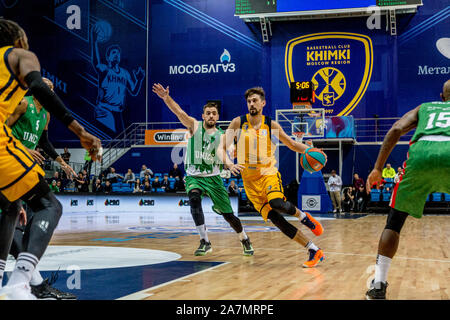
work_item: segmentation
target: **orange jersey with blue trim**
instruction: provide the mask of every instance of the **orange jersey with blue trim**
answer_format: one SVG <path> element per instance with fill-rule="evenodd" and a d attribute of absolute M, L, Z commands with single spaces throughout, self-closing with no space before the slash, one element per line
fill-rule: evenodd
<path fill-rule="evenodd" d="M 271 117 L 262 116 L 262 122 L 260 128 L 256 130 L 251 124 L 249 120 L 249 114 L 248 114 L 241 117 L 241 123 L 237 141 L 237 158 L 238 164 L 244 165 L 245 169 L 241 173 L 243 177 L 247 176 L 262 175 L 276 175 L 278 171 L 276 167 L 276 161 L 275 156 L 276 146 L 272 141 L 271 137 L 272 133 L 271 126 Z"/>
<path fill-rule="evenodd" d="M 14 111 L 17 106 L 25 95 L 28 89 L 22 85 L 17 77 L 13 72 L 10 67 L 8 61 L 8 56 L 14 48 L 11 46 L 8 46 L 0 48 L 0 123 L 4 123 L 7 119 Z"/>

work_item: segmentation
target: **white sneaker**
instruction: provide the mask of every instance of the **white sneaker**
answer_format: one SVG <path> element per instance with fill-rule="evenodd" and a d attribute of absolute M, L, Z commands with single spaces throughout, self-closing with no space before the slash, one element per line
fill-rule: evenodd
<path fill-rule="evenodd" d="M 338 211 L 335 209 L 334 208 L 333 213 L 336 213 Z"/>
<path fill-rule="evenodd" d="M 3 287 L 0 291 L 0 300 L 34 300 L 38 299 L 31 293 L 31 288 L 28 283 L 20 283 L 15 285 L 9 286 L 8 285 Z"/>

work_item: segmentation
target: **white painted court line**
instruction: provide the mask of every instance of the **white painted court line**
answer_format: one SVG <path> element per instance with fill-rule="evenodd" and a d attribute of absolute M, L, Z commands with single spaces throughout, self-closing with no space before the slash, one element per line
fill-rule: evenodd
<path fill-rule="evenodd" d="M 429 262 L 433 262 L 450 263 L 450 260 L 429 259 L 425 258 L 404 257 L 400 256 L 395 256 L 394 259 L 413 260 Z M 332 252 L 324 251 L 325 254 L 347 255 L 354 256 L 360 256 L 371 257 L 376 258 L 377 253 L 373 254 L 366 254 L 350 253 Z M 256 252 L 259 250 L 281 251 L 288 251 L 297 252 L 302 248 L 296 249 L 288 249 L 268 248 L 256 248 L 255 251 Z M 242 248 L 240 247 L 220 246 L 216 245 L 213 247 L 222 248 L 233 249 L 238 248 Z"/>
<path fill-rule="evenodd" d="M 191 274 L 185 276 L 168 282 L 163 283 L 159 285 L 148 288 L 132 294 L 116 299 L 117 300 L 141 300 L 155 294 L 151 293 L 146 293 L 147 291 L 156 289 L 176 282 L 184 281 L 191 281 L 189 280 L 185 280 L 186 278 L 198 275 L 205 272 L 210 271 L 219 267 L 224 266 L 230 263 L 231 262 L 224 262 L 219 265 Z"/>

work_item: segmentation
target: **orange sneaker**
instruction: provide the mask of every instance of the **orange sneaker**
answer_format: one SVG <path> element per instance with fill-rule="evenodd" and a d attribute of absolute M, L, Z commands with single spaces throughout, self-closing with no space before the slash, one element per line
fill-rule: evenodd
<path fill-rule="evenodd" d="M 323 228 L 319 221 L 312 217 L 309 213 L 305 212 L 304 212 L 306 215 L 306 217 L 301 220 L 301 223 L 308 227 L 316 236 L 320 236 L 323 232 Z"/>
<path fill-rule="evenodd" d="M 303 267 L 308 268 L 312 268 L 317 266 L 319 262 L 323 261 L 324 257 L 323 251 L 320 249 L 316 251 L 310 249 L 309 251 L 310 255 L 309 260 L 304 263 L 303 262 Z"/>

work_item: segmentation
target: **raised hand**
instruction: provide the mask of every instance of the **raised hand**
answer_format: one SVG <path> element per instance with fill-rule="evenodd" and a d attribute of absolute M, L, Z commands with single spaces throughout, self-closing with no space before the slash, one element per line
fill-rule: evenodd
<path fill-rule="evenodd" d="M 157 83 L 158 84 L 153 84 L 152 89 L 152 91 L 156 94 L 162 99 L 164 99 L 168 97 L 169 95 L 169 86 L 165 87 L 167 88 L 165 90 L 164 88 L 161 84 Z"/>

